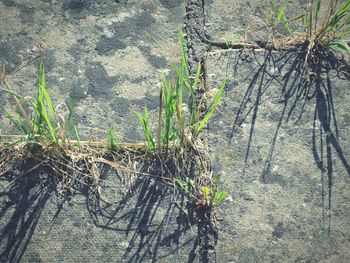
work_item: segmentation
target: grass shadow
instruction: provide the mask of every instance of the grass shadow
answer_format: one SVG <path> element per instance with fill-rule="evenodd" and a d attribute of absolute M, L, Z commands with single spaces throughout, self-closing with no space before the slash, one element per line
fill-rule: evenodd
<path fill-rule="evenodd" d="M 39 222 L 40 217 L 47 202 L 55 191 L 55 184 L 52 177 L 48 176 L 47 172 L 43 166 L 42 168 L 25 175 L 19 177 L 13 173 L 0 177 L 1 185 L 8 185 L 5 187 L 1 187 L 0 194 L 1 205 L 0 210 L 0 219 L 2 227 L 0 230 L 0 238 L 1 242 L 0 249 L 0 262 L 20 262 L 23 256 L 35 230 Z M 26 171 L 32 168 L 35 163 L 33 160 L 28 160 L 22 165 L 21 170 Z"/>
<path fill-rule="evenodd" d="M 41 154 L 31 159 L 16 154 L 17 150 L 0 150 L 0 160 L 9 158 L 15 165 L 8 164 L 8 171 L 1 170 L 0 191 L 1 208 L 0 213 L 1 224 L 0 231 L 0 252 L 1 262 L 21 262 L 24 254 L 38 225 L 43 224 L 41 217 L 46 206 L 52 197 L 59 195 L 57 206 L 53 211 L 50 229 L 55 225 L 60 224 L 58 216 L 64 209 L 64 203 L 73 198 L 76 194 L 84 196 L 86 207 L 94 224 L 110 233 L 117 232 L 120 237 L 124 236 L 128 243 L 123 255 L 116 255 L 126 262 L 139 262 L 150 261 L 155 262 L 163 258 L 172 257 L 177 254 L 183 260 L 188 257 L 189 263 L 197 254 L 196 235 L 191 229 L 196 222 L 194 209 L 187 205 L 187 200 L 184 195 L 176 191 L 173 185 L 169 184 L 169 177 L 177 166 L 172 163 L 172 158 L 166 162 L 160 158 L 147 158 L 143 152 L 141 156 L 133 156 L 139 160 L 132 163 L 133 170 L 123 169 L 119 170 L 111 166 L 107 156 L 103 163 L 94 162 L 92 155 L 84 161 L 77 161 L 75 167 L 68 157 L 54 161 L 52 156 L 45 160 Z M 88 177 L 87 171 L 91 173 Z M 183 252 L 188 249 L 188 253 Z"/>
<path fill-rule="evenodd" d="M 269 144 L 269 149 L 260 178 L 262 183 L 273 183 L 274 179 L 271 170 L 275 151 L 276 143 L 281 127 L 288 122 L 297 125 L 302 121 L 309 121 L 303 117 L 310 109 L 314 109 L 312 124 L 312 141 L 310 145 L 314 160 L 321 173 L 323 211 L 328 211 L 328 231 L 330 231 L 330 222 L 332 198 L 332 189 L 334 178 L 334 153 L 336 153 L 346 173 L 350 177 L 350 165 L 348 157 L 344 151 L 339 138 L 339 130 L 336 115 L 336 107 L 333 96 L 336 81 L 340 79 L 350 80 L 349 66 L 345 61 L 337 59 L 333 54 L 324 50 L 317 53 L 318 65 L 311 68 L 310 81 L 306 81 L 305 52 L 284 52 L 280 53 L 265 51 L 263 62 L 258 62 L 259 66 L 250 71 L 246 79 L 249 83 L 235 116 L 231 131 L 230 142 L 238 126 L 249 120 L 250 127 L 244 161 L 244 175 L 246 173 L 261 103 L 266 102 L 266 96 L 274 92 L 272 101 L 278 97 L 275 103 L 281 105 L 278 118 L 276 118 L 276 126 L 272 132 L 273 136 Z M 261 55 L 253 54 L 254 59 L 261 60 Z M 326 186 L 328 194 L 327 206 L 325 200 Z M 236 74 L 239 67 L 234 66 Z M 337 73 L 336 78 L 333 73 Z"/>
<path fill-rule="evenodd" d="M 125 184 L 124 192 L 118 200 L 106 203 L 97 198 L 91 198 L 87 200 L 87 208 L 96 225 L 100 228 L 125 234 L 128 244 L 122 258 L 123 262 L 143 262 L 147 261 L 156 262 L 161 259 L 179 253 L 179 259 L 185 260 L 180 255 L 180 249 L 189 250 L 192 245 L 192 252 L 188 254 L 194 254 L 196 239 L 194 234 L 189 233 L 193 227 L 195 228 L 196 221 L 193 209 L 188 205 L 184 195 L 176 192 L 160 178 L 154 177 L 137 176 L 131 179 L 129 175 L 120 175 L 124 178 L 129 177 L 129 182 Z M 148 173 L 157 176 L 164 176 L 164 164 L 159 160 L 151 164 L 146 162 L 138 165 L 138 173 Z M 164 249 L 159 253 L 160 248 L 166 248 L 167 253 L 164 253 Z M 187 255 L 182 250 L 181 255 Z M 188 262 L 192 262 L 189 257 Z M 115 175 L 112 180 L 116 179 Z"/>
<path fill-rule="evenodd" d="M 321 173 L 322 196 L 323 216 L 324 222 L 327 215 L 328 219 L 328 234 L 331 230 L 332 190 L 334 179 L 334 163 L 335 159 L 333 154 L 336 153 L 342 164 L 347 175 L 350 176 L 350 165 L 348 157 L 344 151 L 339 139 L 339 132 L 335 109 L 336 105 L 334 104 L 333 93 L 336 88 L 331 76 L 331 70 L 344 68 L 348 70 L 343 72 L 344 73 L 342 77 L 347 80 L 350 80 L 350 74 L 345 72 L 350 72 L 350 66 L 343 61 L 339 61 L 331 54 L 320 51 L 318 55 L 322 60 L 318 67 L 313 68 L 317 77 L 314 84 L 315 88 L 315 99 L 316 101 L 313 124 L 312 143 L 312 148 L 314 159 Z M 326 189 L 327 187 L 328 195 L 327 206 L 325 201 Z M 342 72 L 338 72 L 338 77 L 341 77 Z"/>

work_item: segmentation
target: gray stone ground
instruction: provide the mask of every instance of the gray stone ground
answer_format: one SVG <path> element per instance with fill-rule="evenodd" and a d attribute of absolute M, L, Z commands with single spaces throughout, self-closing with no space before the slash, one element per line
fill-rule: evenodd
<path fill-rule="evenodd" d="M 349 157 L 350 153 L 349 76 L 336 70 L 337 66 L 325 63 L 321 90 L 311 87 L 307 90 L 303 85 L 302 59 L 295 53 L 271 52 L 240 50 L 211 51 L 207 59 L 209 88 L 217 87 L 227 74 L 229 80 L 220 110 L 210 124 L 210 148 L 215 171 L 222 174 L 224 188 L 230 192 L 230 196 L 219 209 L 220 229 L 217 251 L 218 262 L 348 262 L 350 255 L 350 224 Z M 177 29 L 181 28 L 185 5 L 179 0 L 145 0 L 141 1 L 85 0 L 43 1 L 35 0 L 1 0 L 0 5 L 0 63 L 7 63 L 10 72 L 43 51 L 49 89 L 56 105 L 67 101 L 73 92 L 78 98 L 75 113 L 79 127 L 85 138 L 106 136 L 103 132 L 110 122 L 115 123 L 120 141 L 133 142 L 142 139 L 142 131 L 133 111 L 140 111 L 146 102 L 155 118 L 158 103 L 159 79 L 169 60 L 178 58 Z M 196 262 L 196 226 L 188 224 L 185 201 L 174 202 L 173 194 L 150 180 L 141 180 L 134 186 L 135 194 L 125 195 L 125 187 L 110 175 L 104 187 L 106 196 L 116 202 L 107 208 L 82 195 L 77 195 L 68 200 L 57 197 L 49 185 L 37 185 L 28 179 L 22 183 L 31 186 L 29 190 L 18 184 L 16 189 L 6 189 L 7 181 L 1 179 L 0 236 L 0 252 L 2 262 Z M 206 0 L 208 32 L 217 40 L 239 40 L 246 31 L 249 39 L 260 40 L 269 36 L 268 30 L 254 30 L 262 24 L 262 9 L 259 1 Z M 14 89 L 26 96 L 34 96 L 36 73 L 34 65 L 29 65 L 18 72 L 10 82 Z M 2 133 L 9 133 L 7 120 L 1 115 Z M 306 1 L 291 1 L 292 10 L 297 10 Z M 8 97 L 2 94 L 0 99 L 3 104 L 11 105 Z M 326 133 L 323 125 L 330 122 L 330 129 Z M 330 178 L 333 183 L 331 195 L 328 186 Z M 338 140 L 330 139 L 332 135 L 338 134 Z"/>

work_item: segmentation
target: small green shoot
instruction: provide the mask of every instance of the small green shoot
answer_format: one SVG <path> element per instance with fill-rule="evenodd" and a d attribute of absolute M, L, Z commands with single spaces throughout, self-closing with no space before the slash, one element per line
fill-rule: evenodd
<path fill-rule="evenodd" d="M 190 199 L 195 198 L 195 196 L 193 190 L 195 189 L 195 185 L 193 180 L 189 179 L 185 180 L 187 181 L 182 180 L 178 177 L 175 178 L 175 183 L 179 184 L 178 185 Z"/>
<path fill-rule="evenodd" d="M 213 199 L 212 202 L 213 202 L 212 204 L 213 206 L 217 206 L 221 204 L 228 195 L 228 192 L 219 190 L 219 183 L 221 175 L 217 175 L 214 179 L 212 190 Z"/>
<path fill-rule="evenodd" d="M 117 148 L 117 142 L 115 130 L 114 126 L 111 123 L 109 126 L 107 140 L 107 146 L 108 150 L 113 151 L 115 151 Z"/>
<path fill-rule="evenodd" d="M 180 188 L 188 197 L 191 200 L 197 205 L 202 206 L 207 206 L 216 207 L 220 205 L 225 199 L 228 195 L 228 192 L 219 190 L 218 186 L 220 178 L 220 175 L 217 175 L 211 184 L 200 185 L 196 185 L 194 181 L 188 178 L 185 180 L 181 180 L 179 177 L 175 178 L 175 182 Z"/>
<path fill-rule="evenodd" d="M 149 126 L 148 121 L 148 110 L 146 105 L 145 105 L 144 109 L 144 113 L 143 117 L 140 113 L 136 112 L 136 114 L 140 121 L 142 125 L 144 130 L 144 134 L 146 141 L 148 149 L 152 151 L 152 153 L 155 149 L 155 141 L 154 143 L 152 132 Z"/>
<path fill-rule="evenodd" d="M 221 99 L 226 85 L 226 79 L 221 85 L 219 89 L 219 90 L 215 96 L 212 104 L 207 112 L 204 116 L 202 120 L 196 125 L 194 127 L 194 134 L 195 136 L 199 134 L 203 129 L 206 125 L 208 121 L 214 112 L 216 110 Z"/>
<path fill-rule="evenodd" d="M 273 25 L 275 28 L 278 24 L 282 23 L 284 27 L 290 35 L 291 33 L 292 35 L 292 31 L 290 28 L 287 20 L 285 16 L 286 6 L 286 4 L 283 5 L 282 8 L 279 8 L 275 0 L 270 0 L 270 4 L 274 13 L 277 14 L 275 19 Z M 266 4 L 265 4 L 266 6 L 268 5 Z"/>

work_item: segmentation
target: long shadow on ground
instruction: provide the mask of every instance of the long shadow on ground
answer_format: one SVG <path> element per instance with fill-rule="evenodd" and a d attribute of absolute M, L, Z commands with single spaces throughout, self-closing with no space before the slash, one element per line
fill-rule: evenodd
<path fill-rule="evenodd" d="M 305 52 L 286 52 L 280 53 L 265 51 L 263 62 L 259 61 L 262 55 L 253 53 L 253 58 L 260 66 L 253 69 L 246 78 L 250 81 L 236 114 L 231 133 L 231 140 L 237 128 L 246 121 L 248 116 L 251 121 L 250 126 L 249 138 L 246 150 L 244 172 L 245 174 L 252 145 L 252 140 L 255 132 L 259 108 L 264 101 L 267 93 L 271 93 L 272 87 L 277 85 L 279 89 L 272 89 L 278 92 L 274 97 L 279 96 L 278 104 L 282 105 L 276 127 L 273 132 L 273 137 L 261 176 L 261 181 L 266 184 L 274 180 L 271 176 L 271 166 L 274 156 L 276 142 L 282 125 L 292 121 L 295 126 L 299 124 L 307 110 L 314 108 L 312 136 L 312 150 L 315 162 L 320 171 L 322 186 L 322 203 L 325 210 L 332 210 L 332 189 L 334 178 L 333 168 L 334 164 L 333 153 L 337 154 L 346 172 L 350 177 L 350 164 L 339 139 L 339 132 L 335 108 L 333 97 L 333 93 L 337 79 L 350 80 L 349 70 L 350 66 L 344 61 L 338 59 L 328 52 L 324 51 L 317 54 L 319 61 L 318 65 L 308 69 L 305 65 Z M 238 58 L 233 68 L 235 76 L 239 67 Z M 328 194 L 327 207 L 325 201 L 325 187 L 327 187 Z M 328 217 L 328 231 L 330 231 L 331 213 Z M 337 72 L 336 79 L 330 75 Z M 311 78 L 308 82 L 308 73 Z"/>
<path fill-rule="evenodd" d="M 13 174 L 0 178 L 2 182 L 1 183 L 5 182 L 9 185 L 3 189 L 1 189 L 0 194 L 1 205 L 0 210 L 0 221 L 7 223 L 0 230 L 0 262 L 20 262 L 27 247 L 36 228 L 40 221 L 41 214 L 47 202 L 55 190 L 54 183 L 52 177 L 48 176 L 41 172 L 34 172 L 18 178 L 18 175 Z M 25 170 L 29 169 L 30 164 L 26 163 L 22 165 Z"/>
<path fill-rule="evenodd" d="M 118 254 L 115 256 L 125 262 L 141 262 L 150 261 L 155 262 L 163 258 L 172 257 L 177 257 L 182 261 L 192 262 L 197 255 L 197 239 L 192 227 L 196 228 L 196 222 L 193 210 L 186 205 L 186 201 L 184 196 L 176 192 L 159 178 L 143 176 L 130 177 L 122 174 L 115 176 L 116 171 L 103 165 L 99 168 L 102 172 L 100 184 L 112 183 L 113 188 L 117 184 L 122 186 L 123 192 L 116 195 L 111 194 L 112 187 L 103 189 L 104 196 L 98 196 L 84 183 L 77 181 L 75 185 L 65 191 L 61 191 L 57 185 L 58 180 L 47 167 L 38 165 L 32 159 L 17 167 L 19 172 L 12 171 L 1 177 L 0 200 L 0 218 L 1 222 L 0 237 L 0 262 L 21 262 L 28 246 L 39 225 L 44 224 L 45 220 L 41 219 L 51 198 L 59 199 L 51 220 L 52 225 L 59 224 L 63 221 L 57 220 L 64 208 L 64 203 L 74 198 L 75 194 L 82 194 L 86 201 L 86 207 L 82 206 L 78 209 L 87 209 L 96 227 L 109 231 L 108 235 L 124 236 L 128 243 L 123 255 Z M 150 172 L 150 167 L 142 164 L 138 173 Z M 45 250 L 45 244 L 39 244 Z M 64 225 L 59 225 L 59 228 L 64 228 Z M 77 211 L 80 215 L 84 212 Z M 52 211 L 52 204 L 49 205 Z"/>
<path fill-rule="evenodd" d="M 116 202 L 109 203 L 103 202 L 99 199 L 93 198 L 87 200 L 87 208 L 96 226 L 106 230 L 118 233 L 123 232 L 129 242 L 122 258 L 126 262 L 141 262 L 150 261 L 154 262 L 172 255 L 180 253 L 181 249 L 192 247 L 189 258 L 189 263 L 195 257 L 196 243 L 196 239 L 193 235 L 189 235 L 188 231 L 195 226 L 195 220 L 193 212 L 186 204 L 185 197 L 164 184 L 158 179 L 147 177 L 137 177 L 129 183 L 129 186 L 121 198 Z M 140 172 L 149 172 L 149 167 L 145 166 L 140 169 Z M 168 247 L 167 252 L 159 253 L 159 249 L 163 247 Z"/>

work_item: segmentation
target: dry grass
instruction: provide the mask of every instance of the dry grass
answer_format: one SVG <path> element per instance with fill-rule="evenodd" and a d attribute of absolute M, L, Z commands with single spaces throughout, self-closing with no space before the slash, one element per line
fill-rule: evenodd
<path fill-rule="evenodd" d="M 195 147 L 193 145 L 186 148 L 173 145 L 168 150 L 167 154 L 154 154 L 148 151 L 146 145 L 142 144 L 127 144 L 119 145 L 114 151 L 110 151 L 105 148 L 101 142 L 98 146 L 87 142 L 82 142 L 80 147 L 72 145 L 65 147 L 45 141 L 33 142 L 24 141 L 8 148 L 5 144 L 0 144 L 0 177 L 10 173 L 15 173 L 16 177 L 10 184 L 25 176 L 29 176 L 43 168 L 54 178 L 58 192 L 65 192 L 71 194 L 82 188 L 95 195 L 108 203 L 107 198 L 102 195 L 100 186 L 103 178 L 103 171 L 102 166 L 107 166 L 114 171 L 115 174 L 126 189 L 130 187 L 134 179 L 141 176 L 146 177 L 150 177 L 169 187 L 175 188 L 175 178 L 194 178 L 198 184 L 206 183 L 211 180 L 210 169 L 210 162 L 207 152 L 199 140 Z"/>

